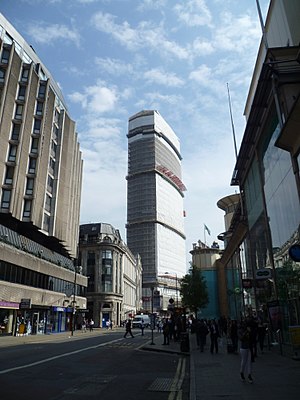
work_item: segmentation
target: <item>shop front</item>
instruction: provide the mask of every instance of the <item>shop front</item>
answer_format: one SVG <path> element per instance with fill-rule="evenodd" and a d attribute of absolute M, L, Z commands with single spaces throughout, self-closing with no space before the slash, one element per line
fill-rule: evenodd
<path fill-rule="evenodd" d="M 19 308 L 19 303 L 6 301 L 0 301 L 0 336 L 3 335 L 12 335 L 14 330 L 14 324 L 15 318 L 17 311 Z"/>

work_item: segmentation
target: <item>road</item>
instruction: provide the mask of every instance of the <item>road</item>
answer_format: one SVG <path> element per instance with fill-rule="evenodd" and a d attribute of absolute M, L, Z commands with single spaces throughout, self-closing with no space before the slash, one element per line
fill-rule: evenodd
<path fill-rule="evenodd" d="M 0 354 L 0 387 L 1 399 L 20 399 L 67 400 L 97 399 L 106 400 L 129 399 L 158 400 L 188 400 L 188 358 L 177 354 L 143 350 L 143 346 L 149 341 L 151 336 L 149 331 L 142 337 L 138 331 L 134 338 L 123 338 L 123 331 L 112 331 L 106 334 L 89 336 L 89 333 L 82 333 L 84 339 L 67 338 L 63 341 L 42 342 L 38 341 L 19 346 L 2 347 Z M 161 337 L 154 339 L 161 341 Z"/>

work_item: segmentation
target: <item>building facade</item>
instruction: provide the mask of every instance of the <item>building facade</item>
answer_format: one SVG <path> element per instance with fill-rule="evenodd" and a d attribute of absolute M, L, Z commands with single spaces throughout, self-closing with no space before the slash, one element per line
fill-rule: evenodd
<path fill-rule="evenodd" d="M 206 282 L 209 301 L 208 305 L 204 308 L 199 311 L 199 318 L 207 318 L 209 319 L 218 318 L 222 315 L 220 311 L 219 302 L 219 283 L 217 265 L 217 260 L 221 257 L 221 252 L 216 242 L 213 243 L 211 247 L 208 246 L 204 243 L 199 240 L 197 244 L 195 242 L 193 245 L 193 249 L 189 252 L 192 256 L 192 265 L 201 270 L 201 273 Z"/>
<path fill-rule="evenodd" d="M 47 323 L 49 329 L 57 331 L 69 329 L 72 322 L 74 307 L 84 309 L 87 301 L 82 297 L 83 287 L 87 285 L 86 278 L 75 273 L 73 260 L 77 257 L 77 243 L 78 239 L 82 173 L 82 161 L 74 122 L 70 119 L 61 91 L 49 72 L 33 50 L 6 19 L 0 13 L 0 207 L 0 313 L 1 331 L 5 333 L 16 333 L 21 322 L 26 321 L 34 332 L 45 332 Z"/>
<path fill-rule="evenodd" d="M 88 286 L 86 292 L 88 312 L 87 318 L 93 318 L 96 326 L 105 327 L 108 321 L 119 326 L 125 319 L 137 313 L 141 308 L 142 290 L 142 267 L 139 255 L 134 256 L 121 238 L 119 231 L 114 228 L 109 224 L 103 223 L 94 223 L 90 224 L 85 224 L 80 226 L 79 250 L 80 260 L 84 275 L 88 276 Z"/>
<path fill-rule="evenodd" d="M 181 160 L 179 140 L 171 128 L 157 111 L 153 110 L 139 112 L 129 118 L 128 133 L 128 165 L 127 188 L 127 244 L 132 252 L 140 254 L 143 266 L 143 309 L 149 310 L 151 306 L 151 295 L 149 287 L 158 289 L 157 280 L 158 275 L 167 272 L 181 276 L 186 273 L 186 265 L 183 200 L 185 187 L 181 179 Z"/>
<path fill-rule="evenodd" d="M 300 67 L 299 56 L 300 28 L 297 17 L 300 13 L 300 3 L 280 0 L 272 0 L 270 4 L 264 28 L 264 32 L 257 59 L 245 109 L 247 123 L 232 180 L 232 185 L 238 185 L 241 193 L 241 202 L 234 215 L 229 229 L 231 234 L 221 260 L 224 267 L 238 258 L 241 266 L 241 282 L 245 312 L 250 313 L 254 310 L 269 321 L 273 332 L 280 331 L 284 341 L 290 341 L 289 327 L 300 324 L 300 263 L 291 257 L 290 248 L 300 243 L 300 178 L 299 174 L 300 156 L 299 116 L 300 104 Z"/>

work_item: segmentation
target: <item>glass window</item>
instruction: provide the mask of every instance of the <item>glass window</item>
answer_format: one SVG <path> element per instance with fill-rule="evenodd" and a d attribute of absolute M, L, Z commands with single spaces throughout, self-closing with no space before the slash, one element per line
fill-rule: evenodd
<path fill-rule="evenodd" d="M 3 83 L 5 79 L 5 70 L 1 68 L 0 69 L 0 82 L 2 82 Z"/>
<path fill-rule="evenodd" d="M 26 82 L 28 81 L 29 73 L 29 68 L 27 68 L 23 67 L 21 76 L 21 80 L 22 82 Z"/>
<path fill-rule="evenodd" d="M 46 195 L 45 208 L 49 213 L 51 209 L 51 205 L 52 199 L 47 193 Z"/>
<path fill-rule="evenodd" d="M 12 144 L 11 144 L 9 148 L 9 150 L 8 161 L 15 162 L 16 160 L 17 150 L 17 146 Z"/>
<path fill-rule="evenodd" d="M 54 176 L 55 168 L 55 160 L 51 157 L 50 156 L 49 164 L 49 168 L 50 174 L 51 172 Z"/>
<path fill-rule="evenodd" d="M 21 104 L 17 104 L 16 106 L 15 119 L 22 119 L 23 109 L 23 105 Z"/>
<path fill-rule="evenodd" d="M 2 190 L 1 209 L 2 208 L 8 209 L 10 204 L 11 195 L 11 191 L 9 190 Z"/>
<path fill-rule="evenodd" d="M 41 120 L 39 119 L 34 119 L 34 124 L 33 131 L 35 134 L 39 134 L 40 133 L 41 125 Z"/>
<path fill-rule="evenodd" d="M 31 153 L 35 153 L 36 155 L 38 153 L 39 139 L 37 138 L 32 138 L 31 151 Z"/>
<path fill-rule="evenodd" d="M 48 214 L 44 213 L 43 228 L 46 232 L 49 232 L 50 228 L 50 216 Z"/>
<path fill-rule="evenodd" d="M 37 160 L 34 158 L 30 157 L 29 159 L 29 163 L 28 172 L 30 174 L 35 174 Z"/>
<path fill-rule="evenodd" d="M 51 153 L 53 157 L 55 157 L 57 149 L 57 145 L 52 139 L 51 146 Z"/>
<path fill-rule="evenodd" d="M 11 185 L 13 183 L 14 167 L 10 166 L 7 166 L 6 169 L 6 171 L 4 183 L 8 185 Z"/>
<path fill-rule="evenodd" d="M 26 88 L 26 86 L 22 85 L 20 87 L 19 85 L 19 90 L 17 99 L 22 101 L 25 100 Z"/>
<path fill-rule="evenodd" d="M 43 102 L 39 101 L 37 101 L 36 108 L 36 115 L 42 115 L 43 111 Z"/>
<path fill-rule="evenodd" d="M 41 82 L 39 87 L 38 94 L 38 98 L 43 99 L 45 98 L 46 88 L 46 84 L 42 83 Z"/>
<path fill-rule="evenodd" d="M 34 184 L 34 179 L 32 178 L 27 178 L 26 187 L 26 189 L 25 194 L 27 195 L 31 195 L 33 194 Z"/>
<path fill-rule="evenodd" d="M 2 52 L 1 61 L 2 64 L 8 64 L 9 60 L 10 52 L 8 49 L 4 48 Z"/>
<path fill-rule="evenodd" d="M 48 175 L 47 187 L 47 191 L 48 189 L 49 193 L 52 193 L 53 191 L 54 180 L 53 179 L 50 175 Z"/>
<path fill-rule="evenodd" d="M 112 251 L 110 250 L 103 250 L 102 253 L 102 259 L 112 259 Z"/>
<path fill-rule="evenodd" d="M 18 124 L 13 123 L 12 128 L 11 139 L 14 140 L 19 140 L 20 130 L 21 126 L 22 125 Z"/>
<path fill-rule="evenodd" d="M 30 200 L 25 200 L 24 203 L 23 217 L 30 217 L 31 211 L 32 201 Z"/>

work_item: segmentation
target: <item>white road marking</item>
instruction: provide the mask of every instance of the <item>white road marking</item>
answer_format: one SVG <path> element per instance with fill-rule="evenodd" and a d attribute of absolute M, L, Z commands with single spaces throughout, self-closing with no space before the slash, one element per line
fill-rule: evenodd
<path fill-rule="evenodd" d="M 119 338 L 108 342 L 97 345 L 84 348 L 70 352 L 47 358 L 42 360 L 27 364 L 7 369 L 3 370 L 0 370 L 0 375 L 3 374 L 22 369 L 31 367 L 49 362 L 58 359 L 65 357 L 72 356 L 70 355 L 76 354 L 93 349 L 100 348 L 98 347 L 103 347 L 112 343 L 117 342 L 123 340 L 123 338 Z"/>

